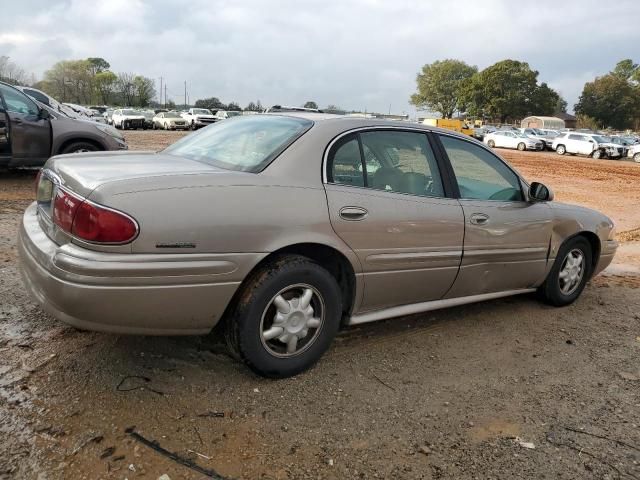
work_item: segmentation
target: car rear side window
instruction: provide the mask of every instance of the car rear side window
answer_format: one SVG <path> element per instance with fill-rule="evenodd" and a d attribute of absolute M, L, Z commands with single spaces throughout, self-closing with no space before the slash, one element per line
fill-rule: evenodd
<path fill-rule="evenodd" d="M 522 201 L 523 197 L 519 179 L 515 173 L 503 162 L 497 157 L 485 149 L 468 141 L 447 136 L 441 134 L 440 138 L 444 147 L 453 169 L 459 189 L 461 198 L 468 199 L 508 201 Z"/>
<path fill-rule="evenodd" d="M 344 137 L 334 145 L 328 156 L 328 181 L 334 183 L 420 196 L 444 197 L 444 189 L 434 153 L 425 134 L 418 132 L 408 132 L 392 130 L 381 130 L 379 131 L 368 131 Z"/>

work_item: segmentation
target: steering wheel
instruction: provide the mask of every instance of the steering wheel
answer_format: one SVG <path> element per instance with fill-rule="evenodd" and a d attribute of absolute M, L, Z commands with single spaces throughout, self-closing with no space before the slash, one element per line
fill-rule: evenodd
<path fill-rule="evenodd" d="M 489 200 L 513 200 L 515 189 L 511 187 L 497 191 L 489 197 Z"/>

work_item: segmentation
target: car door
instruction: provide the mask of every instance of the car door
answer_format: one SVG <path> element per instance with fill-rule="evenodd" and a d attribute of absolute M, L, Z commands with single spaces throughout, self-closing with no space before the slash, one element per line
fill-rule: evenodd
<path fill-rule="evenodd" d="M 4 84 L 0 84 L 0 105 L 5 115 L 5 121 L 8 125 L 8 143 L 10 144 L 11 156 L 10 166 L 40 166 L 49 158 L 51 150 L 51 126 L 48 118 L 41 118 L 39 109 L 35 102 L 16 89 Z"/>
<path fill-rule="evenodd" d="M 461 138 L 440 134 L 439 138 L 452 168 L 459 191 L 459 201 L 465 215 L 465 232 L 462 261 L 459 274 L 451 290 L 446 294 L 448 298 L 530 288 L 539 284 L 545 276 L 551 236 L 552 212 L 546 202 L 533 203 L 526 200 L 519 177 L 508 165 L 486 148 Z"/>
<path fill-rule="evenodd" d="M 440 299 L 444 296 L 453 283 L 460 264 L 464 231 L 464 216 L 458 201 L 449 197 L 451 188 L 442 177 L 439 164 L 426 132 L 421 130 L 367 129 L 338 138 L 329 149 L 325 163 L 327 180 L 326 189 L 330 219 L 333 229 L 355 253 L 361 263 L 364 291 L 359 312 Z"/>
<path fill-rule="evenodd" d="M 2 104 L 0 100 L 0 167 L 6 166 L 9 162 L 11 157 L 11 150 L 9 140 L 9 135 L 8 118 L 2 107 Z"/>
<path fill-rule="evenodd" d="M 503 133 L 504 137 L 504 146 L 507 148 L 516 148 L 516 140 L 517 140 L 514 133 L 510 132 L 505 132 Z"/>

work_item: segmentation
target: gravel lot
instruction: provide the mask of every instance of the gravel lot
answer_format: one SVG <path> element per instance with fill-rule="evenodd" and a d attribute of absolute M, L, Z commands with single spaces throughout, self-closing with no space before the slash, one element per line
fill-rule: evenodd
<path fill-rule="evenodd" d="M 569 308 L 555 309 L 538 303 L 533 296 L 522 296 L 382 322 L 344 330 L 316 368 L 295 378 L 275 382 L 257 378 L 227 356 L 216 335 L 194 338 L 127 337 L 78 331 L 48 317 L 26 296 L 18 276 L 15 243 L 18 218 L 33 196 L 33 173 L 0 173 L 0 478 L 53 479 L 156 479 L 165 473 L 174 479 L 227 478 L 258 479 L 338 479 L 353 478 L 428 479 L 547 478 L 640 479 L 640 185 L 640 164 L 505 150 L 499 152 L 531 179 L 542 180 L 555 190 L 557 199 L 598 208 L 615 219 L 623 245 L 610 270 L 590 282 L 580 300 Z M 184 135 L 179 132 L 126 132 L 131 149 L 158 149 Z M 154 444 L 203 468 L 200 472 L 180 464 L 153 449 Z M 145 446 L 141 437 L 158 443 Z"/>

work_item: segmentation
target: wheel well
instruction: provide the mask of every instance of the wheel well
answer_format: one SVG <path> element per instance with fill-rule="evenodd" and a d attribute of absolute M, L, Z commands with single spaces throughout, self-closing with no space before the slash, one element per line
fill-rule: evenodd
<path fill-rule="evenodd" d="M 100 143 L 92 139 L 84 138 L 72 138 L 65 141 L 58 149 L 57 154 L 59 154 L 68 146 L 74 143 L 81 142 L 89 143 L 95 146 L 100 150 L 105 150 L 104 146 Z"/>
<path fill-rule="evenodd" d="M 272 252 L 259 262 L 247 275 L 227 307 L 222 318 L 228 318 L 229 314 L 232 310 L 248 279 L 252 278 L 254 273 L 277 257 L 288 254 L 299 255 L 309 258 L 315 261 L 329 272 L 336 280 L 342 293 L 343 316 L 350 314 L 353 307 L 356 287 L 355 280 L 355 273 L 348 259 L 339 251 L 331 247 L 322 244 L 308 243 L 301 243 L 288 246 Z"/>

